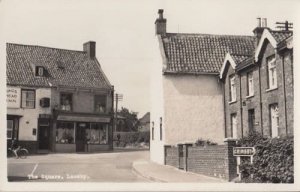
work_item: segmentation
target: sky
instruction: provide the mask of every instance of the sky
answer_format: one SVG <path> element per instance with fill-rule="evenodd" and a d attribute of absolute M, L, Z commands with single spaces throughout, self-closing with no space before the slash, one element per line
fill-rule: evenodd
<path fill-rule="evenodd" d="M 151 66 L 155 60 L 153 50 L 158 49 L 155 43 L 156 39 L 154 31 L 154 23 L 157 16 L 157 9 L 164 8 L 164 15 L 167 19 L 167 32 L 248 35 L 252 35 L 252 31 L 257 25 L 257 17 L 267 18 L 269 27 L 274 28 L 275 21 L 290 21 L 294 22 L 298 19 L 299 1 L 295 0 L 253 0 L 249 1 L 243 0 L 212 0 L 208 1 L 200 0 L 167 0 L 163 1 L 155 0 L 45 0 L 0 0 L 0 24 L 1 50 L 5 50 L 4 46 L 6 42 L 23 44 L 36 45 L 75 50 L 83 50 L 83 43 L 91 40 L 96 42 L 96 55 L 106 75 L 115 88 L 115 92 L 123 95 L 123 101 L 119 102 L 119 107 L 125 107 L 132 111 L 137 112 L 140 117 L 150 110 L 150 72 Z M 1 65 L 1 78 L 5 77 L 5 65 Z M 1 62 L 5 62 L 2 54 Z"/>

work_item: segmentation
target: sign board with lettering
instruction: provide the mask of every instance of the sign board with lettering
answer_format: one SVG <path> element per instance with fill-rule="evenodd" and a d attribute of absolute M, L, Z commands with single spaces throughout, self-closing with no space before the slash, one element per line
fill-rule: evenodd
<path fill-rule="evenodd" d="M 234 147 L 233 150 L 233 155 L 236 156 L 253 156 L 255 153 L 255 148 L 253 147 Z"/>
<path fill-rule="evenodd" d="M 21 92 L 20 88 L 11 87 L 7 87 L 7 99 L 6 97 L 7 104 L 7 108 L 20 108 L 21 95 L 20 91 Z"/>

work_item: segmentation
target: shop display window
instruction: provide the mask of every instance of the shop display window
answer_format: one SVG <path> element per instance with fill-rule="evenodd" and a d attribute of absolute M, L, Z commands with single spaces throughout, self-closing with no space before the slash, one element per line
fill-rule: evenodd
<path fill-rule="evenodd" d="M 74 136 L 75 135 L 74 124 L 73 122 L 58 122 L 57 126 L 56 135 L 56 143 L 66 144 L 70 144 L 75 143 Z"/>
<path fill-rule="evenodd" d="M 96 123 L 91 123 L 90 125 L 90 129 L 86 129 L 87 143 L 90 144 L 107 144 L 108 140 L 108 126 L 104 124 Z"/>

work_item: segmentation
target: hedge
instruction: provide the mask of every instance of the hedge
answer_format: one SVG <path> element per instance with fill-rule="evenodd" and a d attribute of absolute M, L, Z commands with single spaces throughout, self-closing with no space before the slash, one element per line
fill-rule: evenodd
<path fill-rule="evenodd" d="M 251 147 L 255 147 L 256 152 L 253 158 L 253 164 L 250 164 L 249 158 L 243 158 L 241 161 L 240 170 L 242 174 L 242 182 L 261 183 L 294 183 L 294 137 L 288 137 L 268 138 L 262 137 L 260 134 L 254 133 L 247 137 L 239 140 L 238 142 L 238 146 Z"/>
<path fill-rule="evenodd" d="M 132 145 L 140 143 L 149 143 L 150 139 L 150 132 L 148 131 L 146 132 L 114 132 L 114 136 L 113 137 L 114 143 L 118 146 L 124 147 L 128 145 Z M 119 139 L 118 137 L 119 134 Z"/>

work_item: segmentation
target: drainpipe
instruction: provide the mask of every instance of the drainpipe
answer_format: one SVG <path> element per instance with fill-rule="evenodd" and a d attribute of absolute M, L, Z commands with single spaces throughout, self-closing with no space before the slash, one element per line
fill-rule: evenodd
<path fill-rule="evenodd" d="M 241 87 L 242 82 L 241 79 L 241 75 L 239 75 L 240 90 L 240 108 L 241 122 L 241 135 L 243 139 L 243 115 L 242 100 L 242 90 L 241 92 L 242 86 Z"/>
<path fill-rule="evenodd" d="M 224 126 L 225 124 L 224 129 L 225 129 L 224 134 L 225 138 L 227 138 L 227 131 L 226 116 L 226 101 L 225 96 L 226 98 L 225 89 L 225 84 L 226 82 L 223 83 L 222 81 L 223 96 L 223 100 L 224 110 L 224 124 L 225 122 Z"/>
<path fill-rule="evenodd" d="M 287 122 L 287 116 L 286 101 L 287 103 L 286 96 L 286 92 L 285 77 L 285 71 L 284 62 L 285 64 L 284 59 L 284 54 L 281 56 L 280 56 L 282 60 L 282 64 L 283 78 L 283 86 L 284 102 L 285 118 L 285 123 L 286 133 L 286 137 L 288 134 L 288 130 L 287 125 L 288 127 Z"/>
<path fill-rule="evenodd" d="M 259 64 L 258 68 L 259 76 L 259 92 L 260 96 L 259 101 L 260 99 L 260 110 L 261 124 L 261 130 L 262 136 L 264 135 L 263 126 L 263 115 L 262 104 L 262 100 L 261 85 L 261 67 Z"/>

